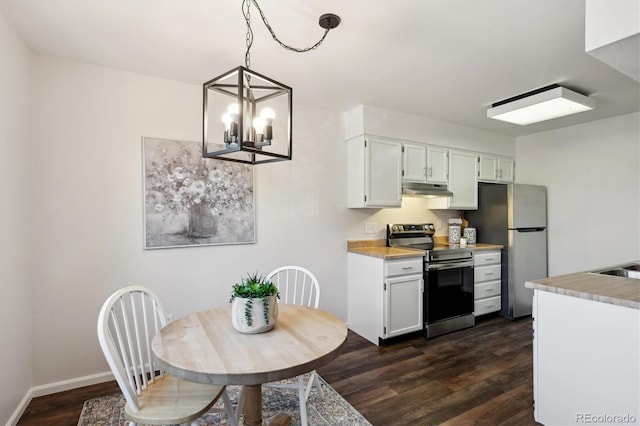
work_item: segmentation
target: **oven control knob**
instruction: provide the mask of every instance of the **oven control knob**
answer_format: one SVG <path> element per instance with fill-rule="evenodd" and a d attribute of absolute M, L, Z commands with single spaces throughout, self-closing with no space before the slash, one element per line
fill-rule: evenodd
<path fill-rule="evenodd" d="M 391 229 L 392 229 L 393 232 L 397 232 L 398 231 L 398 227 L 395 225 L 393 225 Z"/>

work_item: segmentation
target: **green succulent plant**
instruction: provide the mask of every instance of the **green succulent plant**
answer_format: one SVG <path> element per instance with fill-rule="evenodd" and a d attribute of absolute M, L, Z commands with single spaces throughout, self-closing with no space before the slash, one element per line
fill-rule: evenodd
<path fill-rule="evenodd" d="M 277 287 L 263 276 L 257 273 L 251 274 L 247 274 L 247 276 L 242 278 L 240 282 L 233 285 L 230 303 L 236 298 L 255 299 L 262 299 L 264 310 L 264 317 L 266 324 L 269 324 L 269 305 L 266 297 L 275 295 L 279 300 L 280 296 Z M 251 326 L 253 322 L 252 319 L 252 301 L 248 300 L 244 307 L 244 315 L 247 325 Z"/>

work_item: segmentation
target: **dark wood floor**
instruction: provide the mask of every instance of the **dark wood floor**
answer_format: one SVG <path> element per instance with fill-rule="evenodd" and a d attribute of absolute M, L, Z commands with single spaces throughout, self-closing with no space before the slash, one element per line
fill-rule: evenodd
<path fill-rule="evenodd" d="M 531 318 L 512 321 L 497 317 L 479 321 L 475 327 L 428 340 L 418 337 L 381 347 L 375 346 L 350 330 L 345 351 L 335 360 L 318 370 L 319 374 L 374 425 L 536 425 L 533 416 L 532 361 L 532 341 Z M 85 400 L 120 391 L 114 381 L 42 397 L 34 398 L 19 421 L 18 425 L 76 425 Z"/>

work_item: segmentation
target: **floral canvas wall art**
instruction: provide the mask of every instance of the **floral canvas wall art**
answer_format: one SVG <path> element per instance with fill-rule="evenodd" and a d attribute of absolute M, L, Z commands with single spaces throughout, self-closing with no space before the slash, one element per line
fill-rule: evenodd
<path fill-rule="evenodd" d="M 255 243 L 255 220 L 253 178 L 253 168 L 249 165 L 219 160 L 202 158 L 200 143 L 150 138 L 144 137 L 143 142 L 144 186 L 144 243 L 146 249 L 221 244 Z"/>

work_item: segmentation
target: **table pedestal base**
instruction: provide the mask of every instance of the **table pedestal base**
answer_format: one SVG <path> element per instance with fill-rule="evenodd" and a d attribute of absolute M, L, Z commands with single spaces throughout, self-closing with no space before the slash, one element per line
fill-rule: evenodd
<path fill-rule="evenodd" d="M 262 426 L 262 393 L 261 384 L 256 385 L 244 385 L 244 425 L 251 426 Z M 280 413 L 269 419 L 269 426 L 289 426 L 291 423 L 291 417 L 283 413 Z"/>
<path fill-rule="evenodd" d="M 262 426 L 262 405 L 261 384 L 256 385 L 245 385 L 244 388 L 245 395 L 244 406 L 244 424 L 248 426 Z"/>

